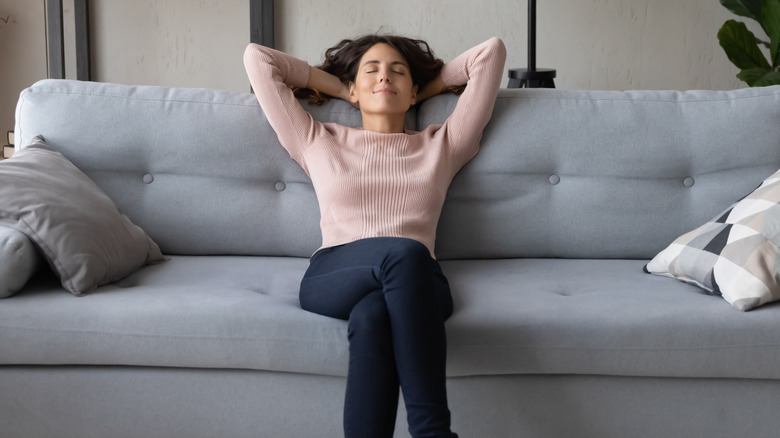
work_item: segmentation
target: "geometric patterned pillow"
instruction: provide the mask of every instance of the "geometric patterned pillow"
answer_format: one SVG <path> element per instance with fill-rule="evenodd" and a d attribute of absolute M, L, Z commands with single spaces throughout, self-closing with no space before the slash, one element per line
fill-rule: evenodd
<path fill-rule="evenodd" d="M 780 300 L 780 208 L 780 170 L 767 179 L 753 192 L 730 207 L 711 221 L 692 231 L 681 236 L 652 259 L 644 268 L 645 272 L 670 277 L 698 286 L 710 294 L 722 297 L 738 310 L 747 311 L 771 301 Z"/>

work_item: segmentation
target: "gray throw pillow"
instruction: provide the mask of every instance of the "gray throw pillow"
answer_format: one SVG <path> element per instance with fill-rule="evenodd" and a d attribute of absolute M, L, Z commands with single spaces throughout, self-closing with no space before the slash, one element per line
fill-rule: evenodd
<path fill-rule="evenodd" d="M 83 295 L 100 286 L 120 279 L 148 264 L 164 260 L 158 245 L 139 227 L 119 211 L 111 199 L 89 178 L 60 153 L 46 143 L 39 135 L 26 147 L 15 153 L 13 158 L 0 162 L 0 225 L 14 228 L 29 237 L 40 250 L 44 258 L 59 277 L 64 288 L 75 295 Z"/>
<path fill-rule="evenodd" d="M 41 258 L 38 252 L 29 238 L 22 233 L 14 229 L 2 226 L 0 226 L 0 298 L 6 298 L 18 292 L 28 281 L 32 276 L 39 264 Z"/>

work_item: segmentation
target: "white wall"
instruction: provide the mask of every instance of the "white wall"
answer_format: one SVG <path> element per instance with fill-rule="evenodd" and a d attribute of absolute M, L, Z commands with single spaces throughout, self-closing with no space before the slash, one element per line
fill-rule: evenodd
<path fill-rule="evenodd" d="M 717 29 L 732 15 L 715 0 L 539 0 L 537 8 L 537 65 L 558 70 L 557 87 L 572 89 L 728 89 L 744 86 L 735 77 L 736 72 L 717 43 Z M 247 90 L 240 54 L 249 36 L 248 0 L 144 0 L 120 2 L 113 0 L 92 0 L 95 42 L 95 73 L 98 80 L 117 82 L 210 87 L 237 90 Z M 509 51 L 507 68 L 521 68 L 527 65 L 527 3 L 516 0 L 276 0 L 276 29 L 277 47 L 315 64 L 319 63 L 323 50 L 343 38 L 377 31 L 398 33 L 428 40 L 439 56 L 447 60 L 475 44 L 495 35 L 504 39 Z"/>
<path fill-rule="evenodd" d="M 33 82 L 46 77 L 47 73 L 45 27 L 44 0 L 0 0 L 0 144 L 5 144 L 6 136 L 6 131 L 13 130 L 15 105 L 20 91 Z"/>
<path fill-rule="evenodd" d="M 734 16 L 715 0 L 538 0 L 537 66 L 557 68 L 556 86 L 568 89 L 729 89 L 744 86 L 717 42 L 716 33 L 724 21 Z M 91 0 L 93 80 L 123 83 L 212 88 L 240 91 L 249 90 L 241 59 L 249 35 L 248 0 Z M 398 33 L 426 39 L 442 59 L 451 59 L 463 50 L 494 35 L 503 38 L 509 51 L 507 68 L 526 67 L 526 1 L 515 0 L 276 0 L 276 47 L 318 65 L 323 51 L 343 38 L 377 31 Z M 25 23 L 26 33 L 1 31 L 0 132 L 11 128 L 13 109 L 8 100 L 41 76 L 40 45 L 45 43 L 39 29 L 43 0 L 0 0 L 0 18 L 12 9 Z"/>
<path fill-rule="evenodd" d="M 727 89 L 744 86 L 734 77 L 736 73 L 718 44 L 716 34 L 722 23 L 732 15 L 715 0 L 538 0 L 537 5 L 537 66 L 555 68 L 557 72 L 556 87 L 571 89 Z M 429 41 L 441 58 L 450 59 L 465 49 L 494 35 L 501 37 L 508 47 L 507 69 L 527 67 L 527 2 L 517 0 L 397 0 L 392 2 L 353 0 L 281 0 L 277 36 L 281 48 L 313 62 L 318 60 L 323 48 L 342 37 L 384 30 L 420 37 Z"/>
<path fill-rule="evenodd" d="M 190 87 L 205 87 L 249 91 L 242 61 L 244 48 L 249 40 L 249 0 L 90 0 L 94 81 Z"/>

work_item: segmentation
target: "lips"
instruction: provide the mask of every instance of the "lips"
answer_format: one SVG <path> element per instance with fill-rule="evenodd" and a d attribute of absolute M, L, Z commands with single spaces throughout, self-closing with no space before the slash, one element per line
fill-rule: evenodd
<path fill-rule="evenodd" d="M 374 94 L 397 94 L 397 92 L 391 89 L 385 88 L 381 88 L 383 89 L 374 90 Z"/>

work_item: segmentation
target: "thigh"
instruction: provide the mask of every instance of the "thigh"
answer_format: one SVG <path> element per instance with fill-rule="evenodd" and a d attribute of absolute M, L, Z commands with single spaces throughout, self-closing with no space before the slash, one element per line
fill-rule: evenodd
<path fill-rule="evenodd" d="M 374 291 L 383 289 L 383 267 L 389 255 L 397 248 L 410 245 L 397 245 L 410 239 L 381 237 L 360 240 L 346 244 L 319 250 L 312 257 L 308 268 L 301 282 L 300 293 L 301 307 L 305 310 L 328 316 L 346 320 L 354 306 L 367 295 Z M 436 261 L 430 258 L 432 272 L 434 279 L 434 294 L 445 319 L 452 314 L 452 301 L 447 280 Z"/>
<path fill-rule="evenodd" d="M 331 317 L 347 320 L 354 306 L 362 299 L 373 291 L 381 290 L 382 286 L 375 273 L 377 268 L 373 254 L 377 252 L 377 247 L 369 242 L 358 241 L 352 243 L 320 250 L 312 256 L 309 267 L 301 281 L 299 296 L 301 307 L 305 310 Z"/>

